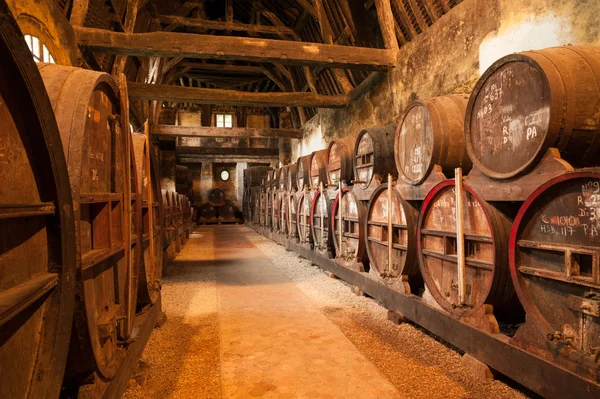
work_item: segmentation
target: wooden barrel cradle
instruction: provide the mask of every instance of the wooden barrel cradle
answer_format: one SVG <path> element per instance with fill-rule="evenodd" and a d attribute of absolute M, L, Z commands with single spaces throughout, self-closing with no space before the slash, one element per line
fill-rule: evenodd
<path fill-rule="evenodd" d="M 211 205 L 216 207 L 221 206 L 225 203 L 225 194 L 222 189 L 217 188 L 213 188 L 215 189 L 211 189 L 208 195 L 208 201 Z"/>
<path fill-rule="evenodd" d="M 54 115 L 41 78 L 21 33 L 4 1 L 0 1 L 0 115 L 0 346 L 0 398 L 15 398 L 59 397 L 68 353 L 75 297 L 75 232 L 73 208 L 66 164 Z"/>
<path fill-rule="evenodd" d="M 366 221 L 366 247 L 368 255 L 371 275 L 377 280 L 401 292 L 408 294 L 416 291 L 422 284 L 417 258 L 416 243 L 416 232 L 418 217 L 418 209 L 403 199 L 397 189 L 392 188 L 391 194 L 388 190 L 388 184 L 384 184 L 375 189 L 367 206 Z M 391 239 L 392 249 L 389 252 Z M 390 205 L 390 193 L 391 195 L 391 208 Z"/>
<path fill-rule="evenodd" d="M 298 193 L 297 201 L 296 224 L 298 240 L 300 244 L 312 249 L 313 238 L 312 234 L 310 221 L 311 217 L 311 210 L 314 192 L 307 189 Z"/>
<path fill-rule="evenodd" d="M 471 162 L 467 154 L 464 139 L 464 117 L 469 97 L 461 94 L 444 96 L 411 102 L 406 108 L 400 120 L 395 139 L 395 159 L 399 177 L 409 185 L 419 185 L 425 181 L 433 169 L 435 165 L 440 165 L 446 177 L 453 177 L 455 168 L 462 167 L 464 173 L 471 169 Z"/>
<path fill-rule="evenodd" d="M 457 250 L 455 186 L 454 180 L 447 180 L 435 186 L 428 195 L 423 203 L 417 229 L 417 242 L 420 270 L 426 286 L 436 303 L 447 312 L 457 317 L 469 316 L 484 310 L 484 304 L 493 305 L 494 312 L 512 304 L 514 293 L 508 268 L 507 247 L 511 223 L 509 219 L 494 207 L 478 197 L 476 193 L 468 186 L 464 184 L 462 217 L 464 229 L 465 271 L 466 289 L 464 303 L 459 300 L 459 273 L 457 259 Z"/>
<path fill-rule="evenodd" d="M 162 277 L 163 255 L 162 251 L 163 229 L 164 219 L 162 202 L 163 198 L 160 189 L 160 181 L 158 165 L 152 150 L 147 147 L 146 135 L 134 133 L 131 136 L 136 161 L 138 189 L 141 202 L 141 209 L 143 258 L 141 263 L 138 296 L 138 304 L 141 305 L 150 303 L 154 304 L 160 295 Z"/>
<path fill-rule="evenodd" d="M 365 233 L 366 205 L 361 201 L 357 200 L 355 194 L 346 187 L 342 189 L 341 210 L 341 232 L 340 229 L 340 216 L 339 212 L 340 200 L 340 193 L 336 195 L 332 209 L 332 229 L 334 236 L 334 244 L 336 255 L 336 261 L 344 266 L 356 271 L 363 272 L 368 271 L 368 259 L 365 246 Z"/>
<path fill-rule="evenodd" d="M 303 190 L 306 185 L 310 185 L 310 169 L 312 154 L 310 154 L 305 156 L 299 157 L 296 163 L 296 186 L 298 191 Z"/>
<path fill-rule="evenodd" d="M 366 129 L 360 132 L 356 140 L 354 151 L 353 167 L 356 187 L 364 190 L 376 187 L 383 183 L 387 178 L 388 174 L 392 174 L 395 179 L 397 176 L 397 171 L 394 165 L 394 149 L 395 129 L 394 125 L 389 125 L 384 127 L 378 127 Z"/>
<path fill-rule="evenodd" d="M 130 259 L 130 220 L 128 212 L 130 184 L 127 180 L 129 163 L 127 157 L 128 129 L 121 129 L 122 124 L 129 122 L 120 120 L 121 108 L 116 84 L 110 75 L 93 71 L 50 64 L 37 64 L 51 100 L 67 158 L 75 215 L 77 242 L 78 294 L 75 315 L 75 323 L 78 339 L 71 343 L 73 358 L 67 372 L 82 375 L 94 371 L 104 379 L 112 379 L 126 354 L 125 342 L 131 334 L 132 318 L 135 314 L 135 301 L 129 299 L 135 294 L 138 272 L 132 269 L 138 265 Z"/>
<path fill-rule="evenodd" d="M 327 183 L 331 186 L 338 186 L 341 179 L 344 184 L 349 184 L 353 179 L 353 152 L 355 147 L 356 137 L 346 137 L 341 139 L 333 141 L 328 145 L 327 152 Z"/>
<path fill-rule="evenodd" d="M 468 153 L 475 166 L 484 174 L 494 179 L 507 179 L 530 171 L 542 158 L 550 147 L 556 147 L 564 159 L 576 167 L 600 165 L 600 48 L 593 46 L 568 46 L 519 53 L 504 57 L 497 61 L 485 72 L 476 85 L 469 101 L 465 121 L 465 139 Z"/>
<path fill-rule="evenodd" d="M 599 381 L 598 350 L 600 343 L 600 172 L 580 171 L 564 174 L 552 179 L 540 187 L 525 201 L 516 218 L 510 236 L 509 255 L 511 274 L 518 296 L 526 311 L 529 334 L 521 336 L 522 330 L 518 331 L 515 339 L 532 339 L 539 337 L 533 345 L 548 349 L 559 362 L 573 371 L 584 374 L 593 380 Z"/>
<path fill-rule="evenodd" d="M 311 155 L 310 164 L 309 174 L 310 178 L 310 190 L 316 190 L 319 188 L 320 184 L 327 185 L 327 156 L 328 150 L 324 149 L 322 150 L 313 152 Z"/>
<path fill-rule="evenodd" d="M 334 238 L 331 232 L 331 227 L 330 218 L 332 209 L 333 201 L 329 199 L 327 195 L 323 195 L 322 191 L 319 190 L 314 193 L 311 206 L 310 223 L 310 227 L 314 245 L 314 250 L 319 253 L 329 258 L 335 258 L 335 253 L 333 240 Z"/>

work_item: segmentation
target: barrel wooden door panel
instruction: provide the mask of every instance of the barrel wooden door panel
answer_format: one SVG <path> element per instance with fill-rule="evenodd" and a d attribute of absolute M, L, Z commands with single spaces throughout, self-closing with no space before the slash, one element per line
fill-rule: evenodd
<path fill-rule="evenodd" d="M 67 160 L 75 213 L 77 241 L 78 288 L 78 304 L 75 316 L 75 322 L 81 359 L 77 372 L 83 372 L 82 368 L 94 369 L 105 378 L 113 378 L 125 355 L 124 345 L 130 334 L 129 305 L 128 276 L 132 274 L 130 268 L 134 267 L 129 254 L 129 217 L 125 213 L 124 197 L 130 183 L 126 181 L 129 164 L 126 154 L 128 129 L 122 130 L 120 120 L 120 106 L 116 84 L 110 75 L 81 69 L 47 64 L 38 64 L 53 106 Z"/>
<path fill-rule="evenodd" d="M 75 230 L 73 208 L 65 158 L 63 153 L 58 130 L 44 85 L 21 33 L 4 1 L 0 1 L 0 115 L 0 381 L 0 398 L 34 398 L 59 396 L 66 363 L 75 297 Z"/>
<path fill-rule="evenodd" d="M 321 184 L 327 185 L 327 148 L 322 150 L 316 151 L 311 154 L 309 170 L 310 182 L 310 190 L 318 190 Z"/>
<path fill-rule="evenodd" d="M 475 87 L 469 101 L 465 121 L 465 139 L 470 158 L 482 173 L 495 179 L 508 179 L 529 171 L 540 161 L 550 147 L 557 147 L 564 159 L 577 167 L 600 165 L 600 141 L 598 137 L 600 125 L 600 50 L 594 46 L 565 46 L 515 54 L 504 57 L 493 64 L 482 76 Z"/>
<path fill-rule="evenodd" d="M 132 133 L 132 140 L 135 159 L 138 187 L 141 209 L 143 259 L 140 268 L 139 291 L 139 304 L 154 303 L 159 298 L 162 276 L 163 257 L 162 248 L 162 232 L 164 220 L 162 201 L 162 195 L 159 190 L 160 182 L 157 166 L 152 151 L 148 151 L 146 136 L 142 134 Z"/>
<path fill-rule="evenodd" d="M 367 207 L 366 226 L 366 247 L 369 258 L 370 272 L 374 278 L 404 293 L 412 293 L 410 282 L 414 288 L 418 287 L 422 281 L 418 267 L 416 245 L 416 227 L 418 219 L 418 210 L 402 198 L 399 192 L 393 188 L 390 194 L 388 190 L 388 184 L 382 184 L 374 191 Z M 392 247 L 390 252 L 390 242 Z"/>
<path fill-rule="evenodd" d="M 468 186 L 464 186 L 463 201 L 464 207 L 462 215 L 456 215 L 456 196 L 453 179 L 437 185 L 426 198 L 421 209 L 417 234 L 420 269 L 427 288 L 437 303 L 446 311 L 456 316 L 471 316 L 486 304 L 493 305 L 494 309 L 509 305 L 514 292 L 509 276 L 507 258 L 507 240 L 511 224 L 507 217 L 478 197 Z M 462 217 L 464 229 L 465 267 L 465 277 L 466 293 L 463 301 L 459 295 L 459 269 L 457 258 L 457 236 L 456 229 L 457 217 Z"/>
<path fill-rule="evenodd" d="M 297 234 L 300 244 L 312 249 L 313 239 L 310 222 L 311 216 L 311 208 L 314 191 L 305 190 L 300 192 L 298 196 L 296 218 Z"/>
<path fill-rule="evenodd" d="M 295 191 L 288 194 L 287 201 L 287 207 L 288 237 L 295 240 L 298 238 L 297 217 L 298 207 L 298 203 L 297 199 L 298 195 Z"/>
<path fill-rule="evenodd" d="M 397 172 L 394 163 L 394 150 L 395 128 L 392 124 L 387 126 L 365 129 L 358 136 L 355 144 L 354 153 L 353 166 L 355 182 L 356 186 L 364 190 L 376 187 L 383 183 L 389 174 L 396 178 Z"/>
<path fill-rule="evenodd" d="M 310 154 L 305 156 L 299 157 L 296 163 L 296 176 L 295 174 L 296 180 L 295 185 L 298 191 L 302 191 L 305 187 L 310 185 L 310 166 L 312 154 Z"/>
<path fill-rule="evenodd" d="M 335 199 L 332 210 L 332 226 L 336 256 L 336 260 L 343 265 L 356 271 L 363 272 L 368 271 L 368 260 L 365 247 L 365 233 L 364 229 L 366 214 L 366 207 L 364 203 L 358 200 L 351 190 L 347 188 L 343 188 L 341 202 L 339 191 Z"/>
<path fill-rule="evenodd" d="M 356 139 L 355 137 L 347 137 L 332 142 L 328 145 L 326 166 L 327 172 L 327 184 L 335 187 L 340 184 L 340 180 L 345 184 L 349 184 L 353 178 L 353 155 Z"/>
<path fill-rule="evenodd" d="M 563 359 L 571 359 L 578 365 L 577 369 L 597 379 L 598 364 L 597 360 L 600 350 L 600 173 L 583 171 L 564 174 L 551 180 L 537 189 L 525 202 L 515 220 L 510 239 L 510 257 L 511 273 L 517 293 L 527 313 L 527 324 L 531 323 L 534 330 L 541 335 L 537 345 L 548 349 Z"/>

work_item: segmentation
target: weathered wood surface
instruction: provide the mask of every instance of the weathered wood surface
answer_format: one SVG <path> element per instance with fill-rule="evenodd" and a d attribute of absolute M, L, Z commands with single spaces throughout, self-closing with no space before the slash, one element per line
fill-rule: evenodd
<path fill-rule="evenodd" d="M 0 114 L 0 328 L 0 398 L 26 398 L 59 397 L 67 358 L 75 300 L 75 229 L 72 199 L 66 163 L 53 110 L 42 80 L 19 28 L 4 1 L 0 0 Z"/>
<path fill-rule="evenodd" d="M 278 148 L 254 148 L 234 147 L 230 148 L 224 147 L 204 147 L 178 146 L 176 152 L 177 156 L 210 155 L 219 155 L 242 156 L 267 156 L 278 157 Z"/>
<path fill-rule="evenodd" d="M 245 38 L 165 32 L 137 33 L 123 33 L 91 28 L 74 27 L 78 43 L 91 51 L 140 56 L 169 57 L 182 56 L 186 58 L 237 60 L 340 68 L 370 70 L 385 70 L 395 67 L 398 54 L 396 50 L 390 50 L 289 41 L 253 38 Z"/>
<path fill-rule="evenodd" d="M 311 93 L 299 92 L 248 92 L 231 90 L 176 86 L 171 85 L 138 83 L 130 82 L 129 87 L 129 95 L 131 99 L 140 100 L 157 100 L 169 102 L 179 102 L 203 104 L 213 104 L 247 106 L 262 106 L 267 107 L 288 106 L 292 107 L 301 106 L 324 108 L 344 108 L 347 104 L 347 95 L 336 95 L 328 96 Z"/>
<path fill-rule="evenodd" d="M 527 324 L 519 329 L 512 342 L 529 350 L 538 351 L 546 358 L 553 358 L 556 362 L 569 370 L 598 381 L 600 368 L 597 361 L 600 344 L 600 269 L 597 255 L 600 249 L 600 235 L 598 229 L 598 220 L 600 208 L 600 173 L 597 168 L 593 170 L 582 170 L 561 175 L 538 187 L 521 208 L 515 220 L 510 238 L 509 253 L 510 269 L 516 291 L 527 313 Z"/>
<path fill-rule="evenodd" d="M 314 193 L 313 200 L 311 205 L 310 222 L 310 227 L 314 244 L 314 250 L 319 253 L 328 258 L 332 258 L 335 257 L 334 238 L 332 232 L 330 219 L 332 210 L 333 202 L 329 197 L 329 194 L 324 190 L 320 190 Z"/>
<path fill-rule="evenodd" d="M 375 0 L 375 4 L 380 28 L 386 49 L 399 49 L 399 46 L 395 31 L 396 26 L 396 22 L 391 8 L 390 0 Z"/>
<path fill-rule="evenodd" d="M 366 207 L 365 203 L 356 199 L 356 197 L 348 187 L 342 189 L 342 197 L 340 202 L 340 192 L 336 195 L 332 210 L 331 226 L 334 236 L 334 241 L 336 256 L 336 262 L 353 270 L 363 272 L 368 270 L 368 256 L 366 250 L 366 236 L 365 232 L 366 220 Z M 341 205 L 341 222 L 339 208 Z"/>
<path fill-rule="evenodd" d="M 384 127 L 378 127 L 366 129 L 360 132 L 356 140 L 354 151 L 353 167 L 355 182 L 355 190 L 360 189 L 364 190 L 373 189 L 377 187 L 385 182 L 388 174 L 392 174 L 393 178 L 397 178 L 397 170 L 394 163 L 394 151 L 395 129 L 395 125 L 389 125 Z"/>
<path fill-rule="evenodd" d="M 269 155 L 252 156 L 248 155 L 196 155 L 188 154 L 190 155 L 183 154 L 183 155 L 178 156 L 177 162 L 183 164 L 194 164 L 206 162 L 217 163 L 268 163 L 275 162 L 279 159 L 277 156 Z"/>
<path fill-rule="evenodd" d="M 153 125 L 150 132 L 155 135 L 170 137 L 224 137 L 247 138 L 284 138 L 301 139 L 304 131 L 300 129 L 257 128 L 227 128 L 205 127 L 179 126 L 177 125 Z"/>
<path fill-rule="evenodd" d="M 353 177 L 353 154 L 356 138 L 354 137 L 347 137 L 330 142 L 327 148 L 327 159 L 326 163 L 327 175 L 327 184 L 332 187 L 336 187 L 339 184 L 340 180 L 345 184 L 349 184 Z"/>
<path fill-rule="evenodd" d="M 199 18 L 189 18 L 177 16 L 166 15 L 162 15 L 155 20 L 164 24 L 174 24 L 179 26 L 194 27 L 222 31 L 227 30 L 237 32 L 246 32 L 265 33 L 279 35 L 279 34 L 286 35 L 295 36 L 296 34 L 292 28 L 281 26 L 260 25 L 254 24 L 247 24 L 238 22 L 220 21 L 210 20 Z"/>

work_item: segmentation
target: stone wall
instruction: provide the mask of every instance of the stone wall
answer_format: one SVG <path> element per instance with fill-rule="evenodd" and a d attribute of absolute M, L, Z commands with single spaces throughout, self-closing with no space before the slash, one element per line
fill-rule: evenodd
<path fill-rule="evenodd" d="M 401 47 L 398 67 L 388 73 L 378 76 L 364 95 L 344 109 L 320 109 L 317 115 L 304 125 L 304 139 L 293 146 L 292 160 L 324 147 L 332 140 L 349 135 L 357 135 L 363 128 L 385 125 L 398 120 L 407 104 L 413 100 L 454 93 L 469 93 L 485 69 L 502 56 L 520 51 L 564 45 L 600 44 L 600 25 L 597 20 L 600 13 L 600 2 L 589 0 L 464 0 L 411 42 Z"/>

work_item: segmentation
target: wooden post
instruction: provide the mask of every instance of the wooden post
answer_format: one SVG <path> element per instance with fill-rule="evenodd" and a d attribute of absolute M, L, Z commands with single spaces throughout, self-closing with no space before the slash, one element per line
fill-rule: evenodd
<path fill-rule="evenodd" d="M 388 273 L 391 277 L 392 274 L 393 262 L 392 256 L 393 242 L 393 236 L 392 213 L 392 208 L 393 210 L 392 201 L 392 175 L 388 173 Z"/>
<path fill-rule="evenodd" d="M 463 211 L 464 204 L 463 203 L 463 193 L 462 170 L 461 168 L 455 168 L 455 201 L 456 223 L 456 249 L 457 255 L 458 277 L 459 303 L 461 305 L 465 305 L 466 295 L 466 272 L 465 263 L 464 240 Z"/>
<path fill-rule="evenodd" d="M 154 268 L 154 222 L 153 215 L 154 211 L 153 207 L 154 201 L 151 180 L 151 163 L 150 158 L 152 149 L 151 145 L 149 124 L 147 120 L 144 124 L 144 128 L 146 143 L 146 150 L 145 165 L 147 176 L 147 199 L 148 213 L 149 226 L 148 228 L 149 240 L 150 262 Z M 143 249 L 143 239 L 140 247 Z M 137 178 L 143 179 L 143 175 Z"/>
<path fill-rule="evenodd" d="M 305 185 L 304 194 L 304 203 L 303 202 L 304 210 L 304 214 L 303 219 L 304 217 L 303 224 L 303 240 L 305 240 L 308 244 L 308 238 L 306 230 L 306 219 L 307 211 L 305 203 L 306 204 L 308 204 L 308 199 L 310 194 L 310 190 L 308 185 Z M 308 213 L 310 212 L 309 210 Z"/>
<path fill-rule="evenodd" d="M 395 28 L 396 23 L 393 15 L 391 7 L 390 0 L 375 0 L 375 3 L 381 32 L 383 37 L 385 48 L 395 50 L 399 49 L 399 46 L 396 35 Z"/>
<path fill-rule="evenodd" d="M 321 212 L 321 246 L 323 249 L 324 245 L 324 212 Z M 323 201 L 325 200 L 324 195 L 325 195 L 324 191 L 323 182 L 320 182 L 319 192 L 321 193 L 319 195 L 320 197 L 319 201 Z M 325 210 L 326 208 L 326 202 L 325 204 Z"/>

